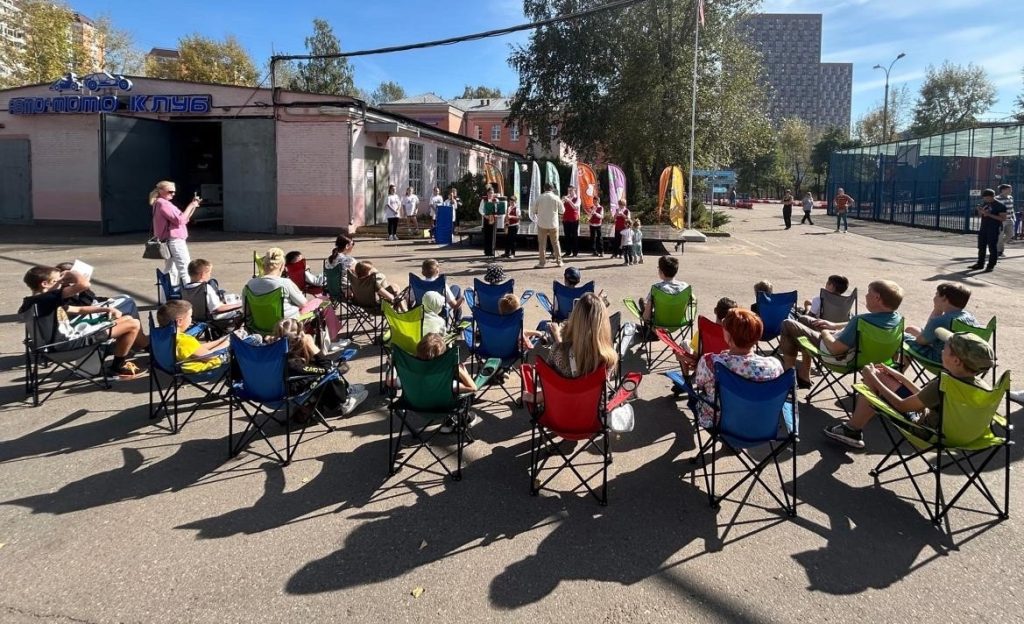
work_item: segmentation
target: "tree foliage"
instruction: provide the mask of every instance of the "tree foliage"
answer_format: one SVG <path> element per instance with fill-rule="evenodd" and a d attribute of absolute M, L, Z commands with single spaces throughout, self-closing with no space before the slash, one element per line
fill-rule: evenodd
<path fill-rule="evenodd" d="M 996 100 L 996 88 L 983 68 L 972 63 L 965 67 L 945 61 L 941 67 L 929 66 L 914 112 L 914 120 L 910 131 L 919 136 L 937 134 L 972 127 L 977 123 L 977 117 L 987 111 Z"/>
<path fill-rule="evenodd" d="M 654 192 L 661 170 L 668 164 L 689 165 L 695 0 L 651 0 L 645 3 L 535 30 L 526 46 L 515 47 L 508 62 L 519 72 L 520 82 L 512 102 L 511 122 L 537 129 L 537 135 L 547 138 L 542 129 L 557 127 L 559 137 L 585 159 L 600 158 L 622 165 L 632 183 L 633 197 Z M 754 5 L 750 0 L 722 0 L 705 5 L 706 26 L 702 28 L 699 51 L 695 165 L 701 167 L 721 166 L 765 152 L 770 146 L 770 129 L 757 96 L 758 59 L 734 32 L 735 22 Z M 602 0 L 524 0 L 524 13 L 533 21 L 604 4 Z"/>
<path fill-rule="evenodd" d="M 799 193 L 803 187 L 805 179 L 811 167 L 812 130 L 805 121 L 794 118 L 782 119 L 777 135 L 777 152 L 781 162 L 781 166 L 787 177 L 788 186 L 795 192 Z"/>
<path fill-rule="evenodd" d="M 460 98 L 465 98 L 469 99 L 476 98 L 499 98 L 503 97 L 500 88 L 493 88 L 480 85 L 481 86 L 471 87 L 470 85 L 466 85 Z"/>
<path fill-rule="evenodd" d="M 385 103 L 392 102 L 406 97 L 406 93 L 403 87 L 397 83 L 392 81 L 383 81 L 378 86 L 369 96 L 369 102 L 375 106 Z"/>
<path fill-rule="evenodd" d="M 7 28 L 12 32 L 23 35 L 24 46 L 0 36 L 0 56 L 10 72 L 1 86 L 12 86 L 29 83 L 41 83 L 48 82 L 71 71 L 81 75 L 99 70 L 85 48 L 83 38 L 72 37 L 72 25 L 76 16 L 68 6 L 60 2 L 50 2 L 42 0 L 23 0 L 11 11 L 6 14 Z"/>
<path fill-rule="evenodd" d="M 236 85 L 255 86 L 259 78 L 254 61 L 240 43 L 233 35 L 228 35 L 222 42 L 199 34 L 191 34 L 178 40 L 178 52 L 181 57 L 177 60 L 162 60 L 149 57 L 146 61 L 146 75 L 155 78 Z"/>
<path fill-rule="evenodd" d="M 896 139 L 907 129 L 911 111 L 911 100 L 909 90 L 906 84 L 890 89 L 888 113 L 887 120 L 884 103 L 878 103 L 871 109 L 860 116 L 854 124 L 854 136 L 864 144 L 871 144 L 882 143 Z M 887 124 L 887 128 L 882 127 Z"/>
<path fill-rule="evenodd" d="M 822 178 L 827 179 L 829 175 L 829 166 L 831 155 L 836 151 L 861 146 L 861 141 L 857 139 L 851 139 L 844 128 L 833 127 L 824 131 L 811 150 L 811 170 Z M 821 188 L 816 186 L 815 191 L 821 193 Z M 817 182 L 823 182 L 820 178 Z"/>
<path fill-rule="evenodd" d="M 1013 115 L 1015 119 L 1019 122 L 1024 122 L 1024 92 L 1023 92 L 1015 98 L 1015 107 Z M 1022 70 L 1022 74 L 1024 74 L 1024 70 Z"/>
<path fill-rule="evenodd" d="M 353 70 L 345 58 L 317 58 L 304 62 L 298 62 L 296 69 L 296 76 L 288 87 L 292 89 L 322 94 L 337 95 L 358 96 L 359 92 L 355 86 Z M 316 17 L 313 21 L 313 34 L 305 39 L 305 46 L 309 55 L 326 55 L 337 54 L 341 52 L 340 42 L 329 23 Z"/>
<path fill-rule="evenodd" d="M 103 52 L 103 70 L 113 74 L 142 75 L 145 69 L 145 55 L 136 45 L 133 35 L 128 31 L 120 29 L 115 25 L 111 17 L 107 15 L 102 15 L 95 22 L 96 33 Z"/>

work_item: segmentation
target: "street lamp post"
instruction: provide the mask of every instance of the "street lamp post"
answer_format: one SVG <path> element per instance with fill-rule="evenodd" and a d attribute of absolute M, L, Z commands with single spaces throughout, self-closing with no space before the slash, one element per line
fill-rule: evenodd
<path fill-rule="evenodd" d="M 882 69 L 885 73 L 885 86 L 883 110 L 883 142 L 888 142 L 889 138 L 888 125 L 888 105 L 889 79 L 890 71 L 895 63 L 906 55 L 901 52 L 889 65 L 887 68 L 880 65 L 875 65 L 872 69 Z"/>

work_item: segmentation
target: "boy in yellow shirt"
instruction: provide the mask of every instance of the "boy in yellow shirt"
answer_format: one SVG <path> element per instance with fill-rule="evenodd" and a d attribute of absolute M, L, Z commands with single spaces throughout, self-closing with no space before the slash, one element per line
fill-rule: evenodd
<path fill-rule="evenodd" d="M 175 359 L 181 366 L 181 370 L 186 373 L 198 373 L 218 368 L 227 361 L 226 353 L 230 334 L 219 339 L 203 343 L 185 332 L 192 323 L 192 304 L 182 300 L 171 300 L 161 306 L 157 312 L 157 324 L 162 327 L 174 324 L 177 334 L 175 344 Z"/>

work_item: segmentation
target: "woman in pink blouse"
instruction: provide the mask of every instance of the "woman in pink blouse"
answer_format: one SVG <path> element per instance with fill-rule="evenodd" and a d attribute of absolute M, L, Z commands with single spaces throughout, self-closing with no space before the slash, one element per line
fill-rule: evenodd
<path fill-rule="evenodd" d="M 183 212 L 172 201 L 176 191 L 175 182 L 160 181 L 149 195 L 149 202 L 153 210 L 153 235 L 161 241 L 166 241 L 170 253 L 165 262 L 165 272 L 169 274 L 172 284 L 185 284 L 189 282 L 187 269 L 190 259 L 186 241 L 188 237 L 187 224 L 201 202 L 200 197 L 194 197 Z"/>

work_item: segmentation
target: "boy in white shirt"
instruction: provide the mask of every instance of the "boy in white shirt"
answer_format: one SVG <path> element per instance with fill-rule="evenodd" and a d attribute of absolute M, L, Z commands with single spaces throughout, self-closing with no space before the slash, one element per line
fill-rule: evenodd
<path fill-rule="evenodd" d="M 407 222 L 410 234 L 414 234 L 417 228 L 417 214 L 419 201 L 419 197 L 415 194 L 412 186 L 409 186 L 401 200 L 403 214 Z"/>

